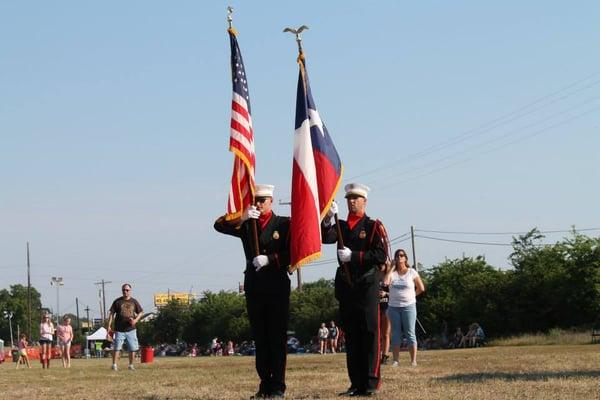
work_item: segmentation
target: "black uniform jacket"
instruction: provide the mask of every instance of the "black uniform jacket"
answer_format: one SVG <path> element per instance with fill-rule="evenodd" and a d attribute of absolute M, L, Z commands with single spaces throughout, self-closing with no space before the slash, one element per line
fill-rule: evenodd
<path fill-rule="evenodd" d="M 247 295 L 271 295 L 290 294 L 290 281 L 288 275 L 288 268 L 290 264 L 289 239 L 289 217 L 278 216 L 273 213 L 265 228 L 261 229 L 260 223 L 256 221 L 257 230 L 259 237 L 260 254 L 268 256 L 269 264 L 257 272 L 251 261 L 256 256 L 250 219 L 240 225 L 226 221 L 224 217 L 219 217 L 213 227 L 219 232 L 241 238 L 246 260 L 246 266 L 244 284 L 244 289 Z"/>
<path fill-rule="evenodd" d="M 336 274 L 336 296 L 338 300 L 342 300 L 346 297 L 355 295 L 357 290 L 370 286 L 379 280 L 377 272 L 379 266 L 386 261 L 386 252 L 383 237 L 382 228 L 380 222 L 371 219 L 365 215 L 351 230 L 346 220 L 339 220 L 343 241 L 345 246 L 352 250 L 351 260 L 347 264 L 353 283 L 352 287 L 348 286 L 343 267 L 340 266 Z M 328 227 L 323 227 L 323 243 L 333 243 L 337 242 L 337 230 L 335 225 Z"/>

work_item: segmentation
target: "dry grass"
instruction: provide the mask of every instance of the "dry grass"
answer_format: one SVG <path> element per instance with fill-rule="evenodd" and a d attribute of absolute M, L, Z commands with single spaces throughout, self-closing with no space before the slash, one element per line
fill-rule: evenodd
<path fill-rule="evenodd" d="M 582 345 L 591 343 L 591 337 L 590 330 L 582 331 L 564 330 L 556 328 L 546 333 L 529 334 L 494 340 L 489 344 L 496 346 L 521 346 L 544 345 L 570 345 L 575 344 Z"/>
<path fill-rule="evenodd" d="M 415 368 L 408 367 L 408 355 L 403 353 L 401 367 L 384 366 L 382 391 L 378 398 L 385 399 L 529 399 L 594 399 L 600 397 L 600 346 L 574 346 L 491 347 L 420 352 L 419 366 Z M 257 390 L 257 381 L 251 357 L 155 358 L 155 363 L 139 365 L 136 371 L 110 371 L 110 360 L 74 360 L 71 370 L 63 370 L 56 361 L 50 370 L 42 370 L 37 362 L 32 370 L 14 370 L 14 364 L 6 363 L 0 366 L 0 398 L 21 398 L 30 400 L 56 398 L 62 393 L 69 399 L 133 399 L 156 400 L 211 399 L 246 399 Z M 288 388 L 287 397 L 293 399 L 333 399 L 348 386 L 344 354 L 321 356 L 317 355 L 289 356 L 287 378 Z M 122 360 L 121 366 L 126 367 L 126 361 Z"/>

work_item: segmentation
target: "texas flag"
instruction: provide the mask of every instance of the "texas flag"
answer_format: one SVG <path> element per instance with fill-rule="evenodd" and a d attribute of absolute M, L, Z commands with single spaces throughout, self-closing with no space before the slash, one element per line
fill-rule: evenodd
<path fill-rule="evenodd" d="M 322 219 L 328 211 L 342 180 L 343 167 L 336 149 L 318 112 L 312 96 L 304 59 L 302 54 L 299 61 L 299 76 L 297 93 L 293 167 L 292 176 L 291 219 L 290 233 L 291 241 L 291 271 L 321 256 L 321 235 L 320 224 Z"/>

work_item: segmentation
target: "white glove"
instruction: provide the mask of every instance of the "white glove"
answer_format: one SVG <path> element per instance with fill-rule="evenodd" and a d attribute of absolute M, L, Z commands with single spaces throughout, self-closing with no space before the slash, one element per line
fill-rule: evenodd
<path fill-rule="evenodd" d="M 258 219 L 260 215 L 260 211 L 257 210 L 255 206 L 249 206 L 245 211 L 242 216 L 242 222 L 247 220 L 248 219 Z"/>
<path fill-rule="evenodd" d="M 341 249 L 338 249 L 338 258 L 339 258 L 341 262 L 349 262 L 351 259 L 352 252 L 349 248 L 345 247 Z"/>
<path fill-rule="evenodd" d="M 334 200 L 331 205 L 330 208 L 329 212 L 333 214 L 332 215 L 338 214 L 338 205 L 336 201 Z"/>
<path fill-rule="evenodd" d="M 324 223 L 326 227 L 328 227 L 334 225 L 335 221 L 334 214 L 335 216 L 338 212 L 338 207 L 337 202 L 333 201 L 328 212 L 327 213 L 324 219 Z"/>
<path fill-rule="evenodd" d="M 256 269 L 257 272 L 263 267 L 269 264 L 268 256 L 264 255 L 258 255 L 260 256 L 256 256 L 253 260 L 252 263 Z"/>

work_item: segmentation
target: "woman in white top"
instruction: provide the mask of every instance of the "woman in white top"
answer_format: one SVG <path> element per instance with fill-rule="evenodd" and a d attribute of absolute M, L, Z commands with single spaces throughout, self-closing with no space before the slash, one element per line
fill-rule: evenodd
<path fill-rule="evenodd" d="M 406 253 L 402 248 L 395 252 L 394 259 L 394 267 L 386 276 L 384 281 L 389 287 L 388 317 L 391 323 L 392 333 L 391 343 L 393 352 L 393 366 L 398 366 L 399 360 L 400 345 L 402 340 L 402 333 L 407 337 L 409 354 L 411 359 L 411 365 L 416 367 L 417 343 L 415 329 L 417 315 L 416 304 L 416 297 L 425 291 L 424 285 L 417 271 L 409 266 Z"/>
<path fill-rule="evenodd" d="M 49 363 L 51 356 L 51 351 L 53 336 L 55 329 L 53 324 L 48 314 L 43 314 L 41 323 L 40 324 L 40 337 L 39 341 L 41 349 L 40 350 L 40 356 L 43 368 L 49 368 Z"/>
<path fill-rule="evenodd" d="M 329 334 L 329 330 L 326 326 L 325 323 L 321 323 L 321 325 L 318 331 L 318 335 L 320 346 L 320 354 L 325 354 L 327 349 L 327 341 Z"/>

